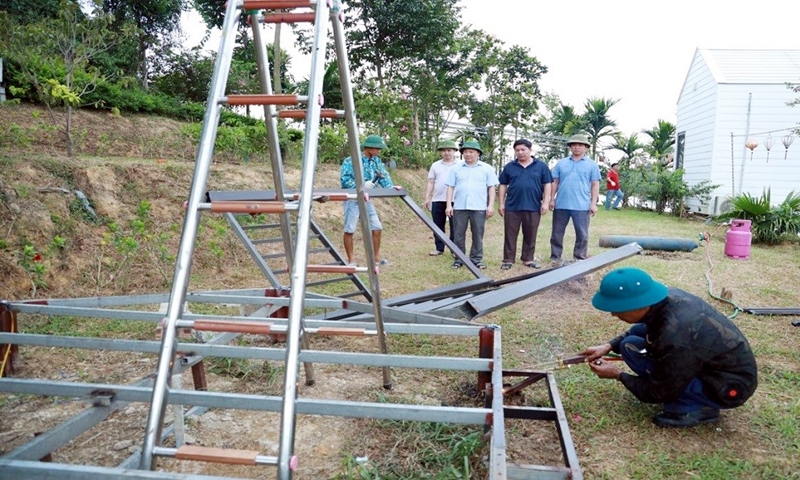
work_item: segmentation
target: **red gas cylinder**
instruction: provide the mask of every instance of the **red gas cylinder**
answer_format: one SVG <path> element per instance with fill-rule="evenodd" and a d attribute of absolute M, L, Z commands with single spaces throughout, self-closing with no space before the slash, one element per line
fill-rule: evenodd
<path fill-rule="evenodd" d="M 751 220 L 733 219 L 729 229 L 726 233 L 725 246 L 725 255 L 735 259 L 749 259 L 751 246 L 752 235 L 750 231 L 751 225 Z"/>

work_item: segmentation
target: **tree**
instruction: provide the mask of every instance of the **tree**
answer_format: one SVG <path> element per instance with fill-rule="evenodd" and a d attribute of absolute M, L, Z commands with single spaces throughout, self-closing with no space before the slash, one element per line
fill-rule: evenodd
<path fill-rule="evenodd" d="M 660 167 L 666 167 L 669 163 L 669 156 L 672 152 L 675 141 L 675 126 L 671 123 L 667 121 L 659 119 L 656 126 L 651 129 L 641 131 L 650 137 L 651 141 L 645 148 L 647 154 L 657 161 Z"/>
<path fill-rule="evenodd" d="M 74 108 L 81 106 L 83 96 L 94 90 L 101 77 L 101 73 L 91 66 L 92 59 L 135 34 L 134 29 L 127 27 L 113 32 L 109 27 L 112 18 L 98 11 L 86 17 L 76 3 L 64 0 L 61 4 L 57 19 L 43 19 L 39 22 L 20 26 L 16 25 L 6 16 L 0 17 L 0 48 L 18 65 L 24 78 L 35 89 L 37 97 L 46 105 L 53 121 L 64 135 L 69 156 L 73 155 L 72 124 L 72 113 Z M 64 113 L 64 123 L 60 126 L 54 110 L 61 108 Z"/>
<path fill-rule="evenodd" d="M 375 0 L 353 0 L 348 3 L 348 14 L 345 19 L 346 34 L 350 61 L 353 69 L 362 73 L 374 72 L 379 85 L 383 88 L 387 76 L 404 75 L 408 70 L 409 65 L 436 55 L 446 49 L 459 26 L 459 13 L 458 0 L 397 1 Z"/>
<path fill-rule="evenodd" d="M 502 42 L 495 40 L 494 46 L 487 51 L 483 52 L 480 61 L 485 62 L 485 72 L 482 76 L 482 83 L 486 91 L 473 91 L 467 101 L 465 112 L 473 125 L 484 128 L 487 133 L 480 140 L 489 160 L 493 162 L 493 154 L 498 148 L 502 150 L 504 146 L 504 132 L 506 127 L 523 128 L 530 124 L 528 119 L 538 110 L 538 101 L 542 96 L 537 83 L 539 79 L 548 69 L 534 57 L 530 56 L 527 49 L 516 45 L 506 49 Z"/>
<path fill-rule="evenodd" d="M 150 0 L 146 1 L 128 0 L 102 0 L 102 10 L 115 18 L 113 28 L 119 28 L 128 23 L 134 24 L 137 28 L 136 45 L 136 68 L 135 72 L 142 85 L 147 88 L 149 77 L 148 51 L 158 46 L 163 52 L 165 44 L 169 45 L 176 32 L 180 32 L 180 17 L 184 8 L 182 0 Z M 129 70 L 128 74 L 134 74 Z"/>
<path fill-rule="evenodd" d="M 638 135 L 634 133 L 627 137 L 620 133 L 614 136 L 614 142 L 610 147 L 611 149 L 620 151 L 623 153 L 623 157 L 620 162 L 625 164 L 632 165 L 635 157 L 644 151 L 647 146 L 639 142 Z"/>
<path fill-rule="evenodd" d="M 591 156 L 595 159 L 597 152 L 597 145 L 600 139 L 607 136 L 613 137 L 616 133 L 616 122 L 609 117 L 609 110 L 619 101 L 606 98 L 589 98 L 585 104 L 586 111 L 582 116 L 584 121 L 582 127 L 589 134 L 591 145 Z"/>
<path fill-rule="evenodd" d="M 60 0 L 0 0 L 0 11 L 6 12 L 7 14 L 15 23 L 23 25 L 40 21 L 43 18 L 54 18 L 58 15 Z M 77 1 L 72 3 L 78 3 Z"/>

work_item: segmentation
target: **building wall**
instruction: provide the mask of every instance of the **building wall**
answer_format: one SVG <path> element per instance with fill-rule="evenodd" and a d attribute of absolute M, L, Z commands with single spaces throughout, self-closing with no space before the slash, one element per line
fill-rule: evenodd
<path fill-rule="evenodd" d="M 798 96 L 783 83 L 753 84 L 740 83 L 734 84 L 719 83 L 699 51 L 695 55 L 678 102 L 676 130 L 678 135 L 684 133 L 683 157 L 684 179 L 691 186 L 707 179 L 718 186 L 706 205 L 701 204 L 698 199 L 691 199 L 686 203 L 690 210 L 710 214 L 718 214 L 731 196 L 746 193 L 757 197 L 761 195 L 765 187 L 770 187 L 772 204 L 781 203 L 791 190 L 800 191 L 800 140 L 796 134 L 785 161 L 782 139 L 791 133 L 790 128 L 797 127 L 800 122 L 800 107 L 790 107 L 786 104 Z M 748 138 L 756 140 L 760 145 L 752 152 L 744 146 Z M 765 146 L 768 136 L 773 140 L 768 159 Z"/>
<path fill-rule="evenodd" d="M 678 157 L 682 156 L 684 174 L 683 178 L 690 186 L 711 179 L 715 144 L 714 137 L 716 119 L 718 86 L 705 62 L 704 58 L 697 52 L 693 60 L 677 105 L 677 113 L 676 132 L 679 136 L 683 133 L 683 145 L 675 145 L 680 150 Z M 702 207 L 697 199 L 691 199 L 686 205 L 693 211 L 699 211 Z"/>

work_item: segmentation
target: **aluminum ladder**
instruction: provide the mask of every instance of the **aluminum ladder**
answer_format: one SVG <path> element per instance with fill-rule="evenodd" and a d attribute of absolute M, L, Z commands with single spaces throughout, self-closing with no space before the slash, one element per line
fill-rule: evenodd
<path fill-rule="evenodd" d="M 360 159 L 359 138 L 342 22 L 341 1 L 241 0 L 227 2 L 219 49 L 214 68 L 173 279 L 166 316 L 163 322 L 163 334 L 139 468 L 143 470 L 154 470 L 156 456 L 231 464 L 276 465 L 280 479 L 289 479 L 299 462 L 293 454 L 296 417 L 297 387 L 301 342 L 305 342 L 303 320 L 307 271 L 325 271 L 308 265 L 308 240 L 311 233 L 311 209 L 314 198 L 314 181 L 320 119 L 324 116 L 343 116 L 347 127 L 351 158 Z M 159 445 L 169 398 L 177 341 L 177 328 L 197 328 L 193 321 L 182 320 L 191 269 L 191 264 L 201 212 L 228 213 L 279 214 L 290 274 L 290 299 L 286 346 L 284 390 L 282 402 L 279 452 L 277 457 L 261 455 L 257 452 L 190 446 L 168 448 Z M 255 202 L 239 201 L 222 202 L 206 201 L 206 188 L 221 109 L 225 106 L 263 105 L 276 193 L 274 201 Z M 273 95 L 270 80 L 266 48 L 261 31 L 261 23 L 292 23 L 314 22 L 314 31 L 311 58 L 311 72 L 307 95 Z M 257 94 L 226 95 L 225 91 L 235 43 L 236 28 L 242 15 L 249 15 L 253 33 L 261 92 Z M 298 195 L 286 198 L 282 162 L 278 145 L 277 120 L 278 116 L 288 118 L 305 118 L 306 123 L 303 150 L 301 183 Z M 328 19 L 332 26 L 344 106 L 344 112 L 322 111 L 322 88 Z M 361 162 L 353 161 L 357 186 L 355 196 L 359 203 L 360 223 L 368 265 L 375 265 L 363 186 L 364 180 Z M 367 269 L 377 332 L 382 353 L 388 353 L 382 316 L 378 271 L 377 267 Z M 214 331 L 230 331 L 258 333 L 264 330 L 257 321 L 239 325 L 226 321 L 216 325 L 203 322 L 203 329 Z M 383 385 L 386 389 L 393 387 L 389 367 L 382 367 Z M 276 105 L 297 105 L 303 103 L 307 109 L 276 111 Z M 289 214 L 296 214 L 296 231 L 293 243 Z M 306 379 L 313 378 L 313 369 L 306 363 Z M 265 14 L 263 10 L 286 10 L 293 11 Z M 358 268 L 343 265 L 339 270 Z M 312 9 L 297 12 L 293 9 Z"/>

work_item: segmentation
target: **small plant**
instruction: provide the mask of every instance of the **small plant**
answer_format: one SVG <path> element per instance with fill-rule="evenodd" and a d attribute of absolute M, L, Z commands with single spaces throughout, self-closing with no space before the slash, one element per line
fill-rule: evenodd
<path fill-rule="evenodd" d="M 739 219 L 750 220 L 753 243 L 763 243 L 773 245 L 792 237 L 796 237 L 800 231 L 800 194 L 791 191 L 780 205 L 772 207 L 771 191 L 768 187 L 763 192 L 761 196 L 757 198 L 745 193 L 731 198 L 732 209 L 718 216 L 716 220 L 725 221 L 733 219 Z"/>
<path fill-rule="evenodd" d="M 46 288 L 47 285 L 44 279 L 47 268 L 45 264 L 43 255 L 37 251 L 34 245 L 27 241 L 23 246 L 21 255 L 20 264 L 24 270 L 28 273 L 31 281 L 33 296 L 35 296 L 38 288 Z"/>

